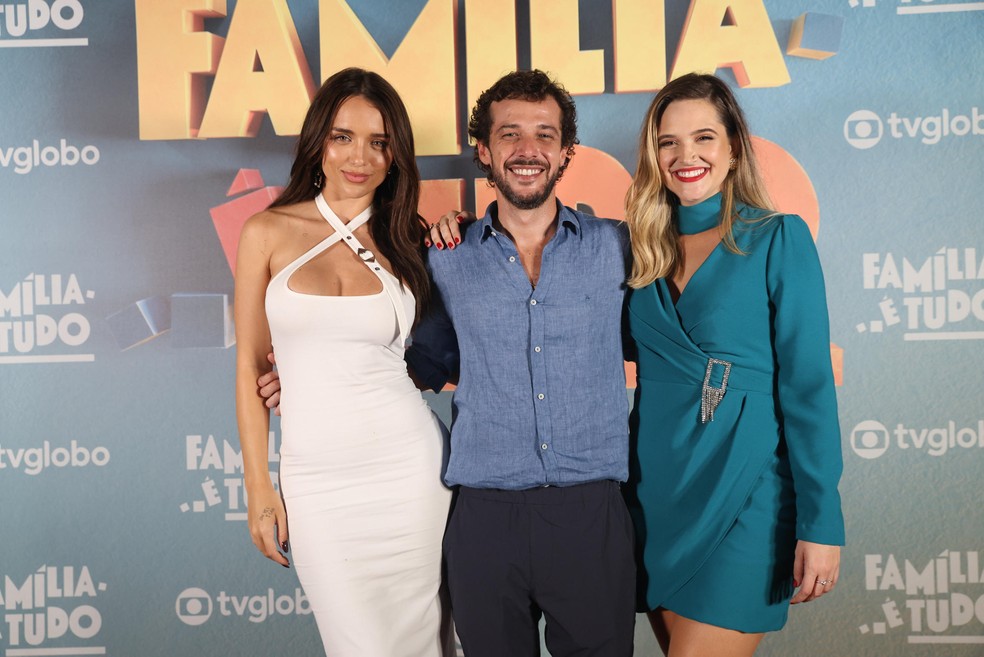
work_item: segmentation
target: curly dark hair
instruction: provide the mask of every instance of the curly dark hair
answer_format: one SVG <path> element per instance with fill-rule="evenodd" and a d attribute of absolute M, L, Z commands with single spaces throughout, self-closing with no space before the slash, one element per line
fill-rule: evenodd
<path fill-rule="evenodd" d="M 578 144 L 576 107 L 572 98 L 565 88 L 542 71 L 534 69 L 529 71 L 515 71 L 507 74 L 480 95 L 471 113 L 468 129 L 469 136 L 477 143 L 473 157 L 477 166 L 486 174 L 488 181 L 492 182 L 492 168 L 480 161 L 477 146 L 478 142 L 488 145 L 492 125 L 491 106 L 493 102 L 515 99 L 538 102 L 552 96 L 559 106 L 562 114 L 561 133 L 562 146 L 567 150 L 565 161 L 559 169 L 559 176 L 562 175 L 574 153 L 574 147 Z"/>

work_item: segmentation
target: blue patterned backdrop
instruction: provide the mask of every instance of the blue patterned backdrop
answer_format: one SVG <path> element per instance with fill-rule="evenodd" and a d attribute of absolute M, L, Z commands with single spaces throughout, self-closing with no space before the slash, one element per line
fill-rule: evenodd
<path fill-rule="evenodd" d="M 982 228 L 984 146 L 984 3 L 965 0 L 611 0 L 401 0 L 5 0 L 0 5 L 0 561 L 0 649 L 5 657 L 40 655 L 211 655 L 320 654 L 319 638 L 294 574 L 263 559 L 248 539 L 233 394 L 235 347 L 230 320 L 235 238 L 243 219 L 267 204 L 287 178 L 293 140 L 312 88 L 334 71 L 352 64 L 376 68 L 395 83 L 411 108 L 425 184 L 424 212 L 481 205 L 487 198 L 463 130 L 473 95 L 511 67 L 551 70 L 576 94 L 582 145 L 560 197 L 618 218 L 644 108 L 665 79 L 694 68 L 714 70 L 735 86 L 746 109 L 777 201 L 812 220 L 826 275 L 845 462 L 842 490 L 849 532 L 841 581 L 835 594 L 793 610 L 786 630 L 764 640 L 760 655 L 984 655 L 984 514 L 980 500 L 984 455 L 984 232 Z M 639 617 L 637 654 L 658 654 L 644 618 Z M 450 392 L 427 398 L 448 421 Z"/>

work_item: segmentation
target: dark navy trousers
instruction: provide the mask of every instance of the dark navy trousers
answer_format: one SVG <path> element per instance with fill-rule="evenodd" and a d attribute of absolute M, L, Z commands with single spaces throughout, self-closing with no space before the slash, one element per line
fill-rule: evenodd
<path fill-rule="evenodd" d="M 546 620 L 545 641 L 552 657 L 628 657 L 632 654 L 635 614 L 634 530 L 617 481 L 600 481 L 565 487 L 545 487 L 515 491 L 460 487 L 445 537 L 444 546 L 453 618 L 466 657 L 533 657 L 540 654 L 538 624 L 542 614 Z"/>

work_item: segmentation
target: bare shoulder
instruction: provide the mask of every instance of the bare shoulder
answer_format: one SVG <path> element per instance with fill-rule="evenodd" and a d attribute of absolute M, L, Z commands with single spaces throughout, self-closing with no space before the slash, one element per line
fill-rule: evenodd
<path fill-rule="evenodd" d="M 260 246 L 264 251 L 271 250 L 289 239 L 300 228 L 315 221 L 316 208 L 313 202 L 304 202 L 296 204 L 266 209 L 250 217 L 244 224 L 241 236 L 241 243 Z"/>

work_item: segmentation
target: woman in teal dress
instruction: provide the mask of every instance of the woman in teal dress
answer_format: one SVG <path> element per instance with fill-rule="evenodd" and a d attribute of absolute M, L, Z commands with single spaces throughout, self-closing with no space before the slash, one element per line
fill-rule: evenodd
<path fill-rule="evenodd" d="M 783 627 L 789 604 L 817 599 L 836 586 L 844 528 L 837 485 L 842 466 L 823 277 L 811 233 L 801 217 L 773 212 L 756 167 L 745 117 L 728 87 L 714 76 L 690 74 L 670 82 L 656 95 L 643 124 L 638 169 L 626 201 L 634 259 L 628 321 L 638 348 L 638 388 L 632 421 L 634 445 L 628 497 L 640 544 L 640 604 L 647 610 L 661 647 L 671 657 L 690 655 L 746 656 L 754 653 L 764 633 Z"/>

